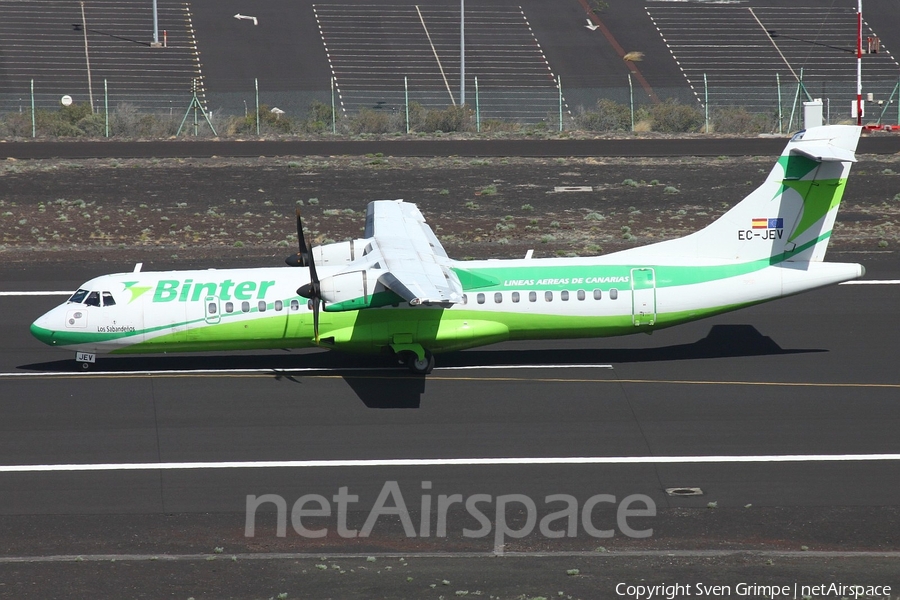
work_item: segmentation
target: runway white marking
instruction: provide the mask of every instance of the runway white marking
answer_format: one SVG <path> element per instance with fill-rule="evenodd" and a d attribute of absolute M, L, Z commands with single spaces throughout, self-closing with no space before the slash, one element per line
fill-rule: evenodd
<path fill-rule="evenodd" d="M 840 283 L 839 285 L 896 285 L 900 284 L 900 280 L 854 280 Z"/>
<path fill-rule="evenodd" d="M 287 375 L 305 373 L 336 373 L 341 372 L 404 371 L 406 367 L 399 366 L 395 367 L 320 367 L 233 369 L 157 370 L 111 371 L 34 372 L 14 372 L 0 373 L 0 378 L 57 377 L 89 376 L 180 375 L 239 374 L 264 374 Z M 501 370 L 524 369 L 613 369 L 612 364 L 563 364 L 527 365 L 519 364 L 517 365 L 472 365 L 437 367 L 436 371 L 451 370 Z"/>
<path fill-rule="evenodd" d="M 334 460 L 252 461 L 194 462 L 61 464 L 29 465 L 0 465 L 0 473 L 74 472 L 87 471 L 200 470 L 229 469 L 380 467 L 465 466 L 550 465 L 603 465 L 636 464 L 763 463 L 900 461 L 900 454 L 842 454 L 838 455 L 777 455 L 673 456 L 529 457 L 490 458 L 368 459 Z"/>
<path fill-rule="evenodd" d="M 68 296 L 72 295 L 73 291 L 0 291 L 0 296 Z"/>

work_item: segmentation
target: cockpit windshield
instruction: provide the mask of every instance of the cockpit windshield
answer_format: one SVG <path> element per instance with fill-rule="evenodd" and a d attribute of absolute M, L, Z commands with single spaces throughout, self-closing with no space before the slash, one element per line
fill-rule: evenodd
<path fill-rule="evenodd" d="M 68 300 L 69 303 L 83 304 L 87 306 L 93 306 L 97 307 L 104 306 L 114 306 L 116 303 L 114 298 L 109 291 L 90 291 L 83 289 L 78 289 Z"/>
<path fill-rule="evenodd" d="M 68 300 L 68 302 L 73 303 L 82 303 L 88 294 L 88 290 L 82 289 L 78 289 Z"/>

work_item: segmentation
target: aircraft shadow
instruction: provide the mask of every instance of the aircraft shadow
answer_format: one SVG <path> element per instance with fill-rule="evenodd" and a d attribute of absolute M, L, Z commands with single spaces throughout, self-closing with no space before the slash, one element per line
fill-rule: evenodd
<path fill-rule="evenodd" d="M 270 372 L 277 379 L 300 383 L 305 371 L 322 371 L 341 376 L 366 407 L 378 409 L 401 409 L 418 408 L 426 385 L 427 377 L 412 375 L 389 357 L 348 355 L 336 352 L 287 352 L 280 354 L 167 355 L 163 356 L 101 357 L 95 370 L 106 372 L 136 372 L 145 373 L 194 370 L 217 371 L 256 369 Z M 441 355 L 438 361 L 440 367 L 524 365 L 605 364 L 686 360 L 828 352 L 824 349 L 785 349 L 750 325 L 734 324 L 713 325 L 706 337 L 691 343 L 650 348 L 598 349 L 472 350 Z M 72 359 L 20 365 L 21 370 L 47 372 L 80 372 L 80 368 Z"/>
<path fill-rule="evenodd" d="M 688 360 L 827 352 L 827 349 L 784 349 L 770 337 L 762 335 L 754 326 L 743 324 L 718 324 L 712 326 L 706 337 L 691 343 L 648 348 L 616 348 L 532 350 L 515 350 L 501 351 L 473 350 L 441 356 L 440 366 L 459 366 L 478 365 L 493 366 L 509 364 L 608 364 Z"/>

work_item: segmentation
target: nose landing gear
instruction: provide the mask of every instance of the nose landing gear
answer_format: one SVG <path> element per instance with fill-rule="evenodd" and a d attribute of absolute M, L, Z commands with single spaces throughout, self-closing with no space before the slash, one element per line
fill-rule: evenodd
<path fill-rule="evenodd" d="M 90 369 L 96 362 L 96 354 L 92 353 L 81 352 L 77 352 L 75 358 L 76 363 L 80 364 L 82 370 L 86 371 Z"/>

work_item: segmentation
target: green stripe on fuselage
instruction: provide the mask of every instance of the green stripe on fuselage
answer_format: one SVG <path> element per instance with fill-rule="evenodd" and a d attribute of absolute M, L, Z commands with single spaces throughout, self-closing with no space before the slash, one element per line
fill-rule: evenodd
<path fill-rule="evenodd" d="M 634 327 L 631 313 L 598 316 L 582 315 L 563 315 L 433 308 L 373 309 L 355 312 L 336 313 L 334 322 L 320 327 L 321 345 L 328 347 L 332 337 L 336 346 L 348 351 L 375 352 L 394 342 L 394 336 L 413 335 L 416 342 L 435 352 L 458 350 L 508 340 L 603 337 L 617 336 L 667 327 L 745 307 L 759 302 L 745 303 L 668 313 L 659 313 L 653 326 Z M 205 351 L 298 348 L 315 346 L 311 322 L 295 329 L 285 338 L 285 316 L 265 316 L 248 321 L 201 325 L 191 331 L 168 334 L 112 351 L 116 353 L 147 353 L 167 351 Z M 605 298 L 602 302 L 618 302 Z"/>

